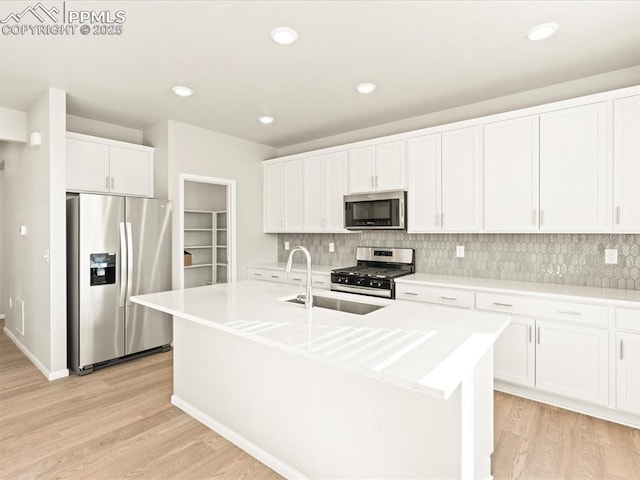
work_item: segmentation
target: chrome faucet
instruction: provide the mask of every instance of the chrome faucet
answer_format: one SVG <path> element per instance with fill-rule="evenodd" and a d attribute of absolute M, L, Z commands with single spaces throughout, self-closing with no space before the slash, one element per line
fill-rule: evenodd
<path fill-rule="evenodd" d="M 288 259 L 285 271 L 290 273 L 292 265 L 293 256 L 296 251 L 300 251 L 304 253 L 306 257 L 306 283 L 305 306 L 307 309 L 311 309 L 313 305 L 312 283 L 311 268 L 311 255 L 307 248 L 300 246 L 296 246 L 290 253 Z"/>

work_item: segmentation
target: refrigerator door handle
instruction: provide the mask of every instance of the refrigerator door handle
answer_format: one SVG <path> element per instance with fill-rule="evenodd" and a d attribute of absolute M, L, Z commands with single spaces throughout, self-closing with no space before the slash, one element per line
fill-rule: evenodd
<path fill-rule="evenodd" d="M 133 251 L 132 230 L 132 226 L 130 222 L 126 222 L 127 238 L 127 282 L 126 303 L 127 307 L 131 305 L 130 299 L 133 280 Z"/>
<path fill-rule="evenodd" d="M 127 252 L 125 226 L 126 225 L 122 222 L 119 223 L 120 237 L 120 278 L 119 307 L 125 307 L 126 290 L 125 292 L 126 284 L 126 280 L 127 264 L 126 262 Z"/>

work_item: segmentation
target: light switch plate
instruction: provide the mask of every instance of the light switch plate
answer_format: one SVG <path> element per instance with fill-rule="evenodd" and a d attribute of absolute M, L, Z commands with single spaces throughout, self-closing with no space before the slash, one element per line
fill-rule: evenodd
<path fill-rule="evenodd" d="M 334 253 L 335 251 L 335 246 L 334 242 L 329 242 L 329 244 L 328 248 L 330 253 Z"/>
<path fill-rule="evenodd" d="M 290 249 L 290 243 L 287 241 L 285 241 L 284 244 L 284 249 L 285 251 L 289 251 Z"/>
<path fill-rule="evenodd" d="M 617 264 L 618 262 L 618 250 L 616 249 L 605 249 L 605 264 Z"/>
<path fill-rule="evenodd" d="M 465 247 L 463 246 L 456 246 L 456 257 L 459 258 L 463 258 L 465 255 Z"/>

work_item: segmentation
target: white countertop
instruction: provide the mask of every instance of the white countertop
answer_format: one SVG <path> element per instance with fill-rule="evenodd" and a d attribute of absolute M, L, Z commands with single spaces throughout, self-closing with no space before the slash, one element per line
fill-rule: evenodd
<path fill-rule="evenodd" d="M 399 300 L 387 300 L 336 292 L 314 292 L 323 296 L 386 306 L 364 316 L 315 307 L 309 313 L 303 305 L 289 303 L 284 300 L 299 294 L 300 286 L 258 281 L 244 281 L 234 283 L 149 294 L 130 298 L 133 302 L 249 339 L 285 350 L 298 355 L 302 355 L 382 381 L 439 398 L 446 399 L 452 394 L 471 369 L 487 352 L 511 320 L 504 315 L 450 308 Z"/>
<path fill-rule="evenodd" d="M 395 283 L 414 284 L 451 288 L 456 288 L 484 292 L 515 294 L 524 294 L 532 296 L 549 298 L 551 296 L 556 296 L 563 300 L 574 300 L 583 302 L 604 301 L 608 303 L 615 303 L 623 306 L 640 307 L 640 291 L 632 290 L 566 285 L 504 280 L 500 280 L 472 277 L 448 276 L 431 274 L 417 273 L 397 278 Z"/>
<path fill-rule="evenodd" d="M 285 271 L 286 266 L 286 262 L 275 262 L 273 263 L 256 264 L 248 265 L 249 268 L 257 268 L 270 270 Z M 322 265 L 316 265 L 312 264 L 312 272 L 315 273 L 330 274 L 333 269 L 338 268 L 334 266 Z M 294 263 L 292 266 L 292 271 L 299 272 L 306 272 L 306 264 L 300 263 Z"/>

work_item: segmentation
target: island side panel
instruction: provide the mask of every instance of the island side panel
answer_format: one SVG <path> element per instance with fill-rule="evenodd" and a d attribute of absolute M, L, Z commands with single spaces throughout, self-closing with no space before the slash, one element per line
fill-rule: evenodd
<path fill-rule="evenodd" d="M 177 317 L 174 321 L 174 403 L 278 472 L 288 477 L 331 478 L 461 478 L 461 388 L 446 401 L 437 399 L 357 374 L 192 321 Z"/>

